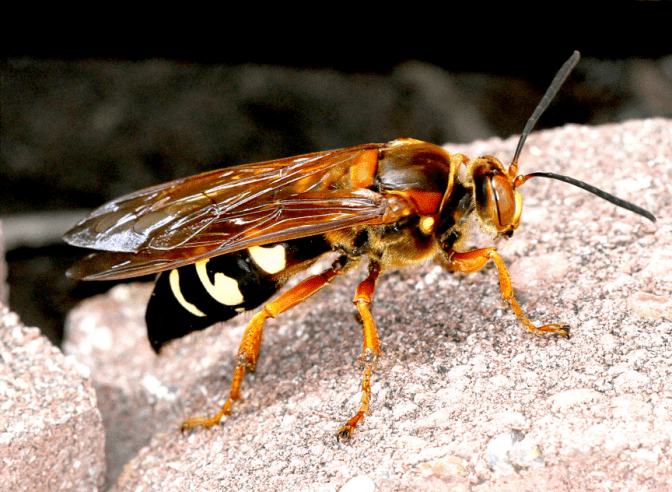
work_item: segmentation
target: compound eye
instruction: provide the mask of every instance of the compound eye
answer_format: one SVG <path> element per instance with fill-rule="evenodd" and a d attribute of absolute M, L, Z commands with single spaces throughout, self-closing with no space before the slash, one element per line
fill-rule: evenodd
<path fill-rule="evenodd" d="M 491 177 L 491 203 L 494 203 L 497 212 L 494 218 L 498 229 L 504 229 L 512 223 L 515 213 L 516 206 L 514 192 L 509 182 L 504 176 L 498 174 Z"/>
<path fill-rule="evenodd" d="M 493 225 L 499 233 L 511 225 L 515 215 L 516 206 L 514 192 L 507 178 L 501 174 L 496 173 L 482 176 L 480 200 L 482 206 L 479 213 L 484 221 Z"/>

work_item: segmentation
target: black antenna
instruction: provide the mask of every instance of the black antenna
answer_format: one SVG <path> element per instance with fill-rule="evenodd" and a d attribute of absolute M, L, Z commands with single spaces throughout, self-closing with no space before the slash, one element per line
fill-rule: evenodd
<path fill-rule="evenodd" d="M 577 50 L 572 55 L 563 65 L 557 73 L 543 97 L 533 113 L 527 122 L 522 133 L 509 170 L 513 167 L 517 171 L 517 162 L 527 137 L 531 132 L 540 117 L 547 108 L 559 89 L 578 62 L 580 58 L 580 54 Z M 571 184 L 587 191 L 620 207 L 638 214 L 648 219 L 653 222 L 657 222 L 655 216 L 646 210 L 631 203 L 614 196 L 606 192 L 588 184 L 573 178 L 553 173 L 543 172 L 537 172 L 516 177 L 515 188 L 521 185 L 528 179 L 534 177 L 545 177 L 565 182 Z"/>
<path fill-rule="evenodd" d="M 535 177 L 545 177 L 554 179 L 568 183 L 592 193 L 599 197 L 627 210 L 634 212 L 646 218 L 655 223 L 656 219 L 654 215 L 642 208 L 629 202 L 614 196 L 593 186 L 573 178 L 553 173 L 545 172 L 536 172 L 524 176 L 525 182 L 528 178 Z"/>
<path fill-rule="evenodd" d="M 580 52 L 575 50 L 572 55 L 563 65 L 554 78 L 542 99 L 527 122 L 523 130 L 514 155 L 511 166 L 517 165 L 518 157 L 521 152 L 527 137 L 531 132 L 539 118 L 548 107 L 550 103 L 557 93 L 559 89 L 578 62 L 580 58 Z"/>

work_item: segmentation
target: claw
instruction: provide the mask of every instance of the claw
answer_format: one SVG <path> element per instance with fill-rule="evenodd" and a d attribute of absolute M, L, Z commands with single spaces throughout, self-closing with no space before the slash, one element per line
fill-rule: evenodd
<path fill-rule="evenodd" d="M 339 442 L 349 440 L 352 435 L 354 428 L 346 425 L 340 429 L 336 435 L 336 437 Z"/>

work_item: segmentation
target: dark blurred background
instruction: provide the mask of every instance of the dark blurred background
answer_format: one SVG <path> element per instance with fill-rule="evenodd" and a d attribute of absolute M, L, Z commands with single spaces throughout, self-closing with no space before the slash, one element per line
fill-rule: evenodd
<path fill-rule="evenodd" d="M 27 325 L 39 326 L 55 343 L 60 343 L 65 314 L 78 300 L 111 287 L 103 282 L 78 283 L 65 277 L 64 272 L 83 252 L 62 243 L 58 238 L 86 211 L 122 194 L 158 183 L 212 169 L 371 142 L 383 142 L 404 136 L 443 144 L 519 134 L 554 75 L 575 48 L 582 51 L 582 60 L 536 129 L 558 126 L 567 123 L 598 124 L 659 116 L 672 118 L 672 50 L 667 23 L 661 15 L 648 13 L 584 30 L 572 25 L 552 36 L 541 27 L 539 39 L 475 33 L 473 26 L 457 34 L 453 25 L 438 33 L 419 25 L 403 38 L 386 39 L 380 26 L 327 42 L 295 37 L 290 40 L 267 36 L 261 49 L 252 49 L 240 40 L 211 37 L 197 45 L 169 42 L 159 47 L 101 46 L 83 41 L 75 46 L 44 43 L 39 46 L 12 45 L 0 67 L 0 217 L 9 267 L 10 305 Z M 327 40 L 338 25 L 321 25 L 313 35 Z"/>

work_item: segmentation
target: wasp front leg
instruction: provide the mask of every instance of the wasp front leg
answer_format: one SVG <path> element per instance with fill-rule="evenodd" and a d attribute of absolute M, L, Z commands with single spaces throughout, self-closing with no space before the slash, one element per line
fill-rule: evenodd
<path fill-rule="evenodd" d="M 359 360 L 363 366 L 362 389 L 361 405 L 358 411 L 337 433 L 338 439 L 346 439 L 350 437 L 358 424 L 364 417 L 368 413 L 371 399 L 371 374 L 378 360 L 380 351 L 377 329 L 370 311 L 373 296 L 377 280 L 380 273 L 380 266 L 373 262 L 369 266 L 369 276 L 359 284 L 353 301 L 357 308 L 361 317 L 364 339 L 363 353 Z"/>
<path fill-rule="evenodd" d="M 462 253 L 455 252 L 447 253 L 442 262 L 443 266 L 450 271 L 457 271 L 467 273 L 474 272 L 482 269 L 489 260 L 493 260 L 498 270 L 502 296 L 502 300 L 511 307 L 517 317 L 524 326 L 531 332 L 537 335 L 548 333 L 556 334 L 566 338 L 569 337 L 570 326 L 559 324 L 550 324 L 539 327 L 535 326 L 527 317 L 522 310 L 515 298 L 510 276 L 502 259 L 494 248 L 484 248 Z"/>
<path fill-rule="evenodd" d="M 264 309 L 253 317 L 246 329 L 238 351 L 236 368 L 233 377 L 229 397 L 219 412 L 212 417 L 192 417 L 181 425 L 182 431 L 193 429 L 198 426 L 211 427 L 219 423 L 225 415 L 230 415 L 233 403 L 241 399 L 240 388 L 247 371 L 254 372 L 261 344 L 264 323 L 269 318 L 273 318 L 299 304 L 310 297 L 329 284 L 336 276 L 344 274 L 347 270 L 347 260 L 342 258 L 335 261 L 332 267 L 319 274 L 306 279 L 282 295 L 276 300 L 265 305 Z"/>

